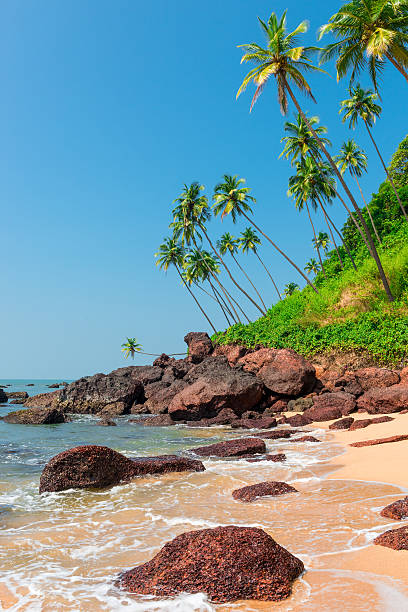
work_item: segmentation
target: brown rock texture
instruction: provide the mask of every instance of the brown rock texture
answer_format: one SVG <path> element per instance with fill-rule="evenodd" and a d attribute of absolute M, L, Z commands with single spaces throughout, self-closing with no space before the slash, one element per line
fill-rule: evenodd
<path fill-rule="evenodd" d="M 235 366 L 239 360 L 249 352 L 247 348 L 241 345 L 219 345 L 215 347 L 213 352 L 213 356 L 220 356 L 222 355 L 226 357 L 230 366 Z"/>
<path fill-rule="evenodd" d="M 385 438 L 369 440 L 357 442 L 350 444 L 350 446 L 355 447 L 361 447 L 375 445 L 383 444 L 402 441 L 408 440 L 408 434 L 404 434 L 402 435 L 397 435 Z"/>
<path fill-rule="evenodd" d="M 263 457 L 258 457 L 246 459 L 247 462 L 254 463 L 262 461 L 282 462 L 286 461 L 286 455 L 283 453 L 279 453 L 275 454 L 268 454 Z"/>
<path fill-rule="evenodd" d="M 290 439 L 289 442 L 321 442 L 321 441 L 313 436 L 305 436 L 298 438 L 294 439 Z"/>
<path fill-rule="evenodd" d="M 149 417 L 148 418 L 134 421 L 143 426 L 154 426 L 152 427 L 161 426 L 169 426 L 176 425 L 176 422 L 172 419 L 170 415 L 166 414 L 161 414 Z"/>
<path fill-rule="evenodd" d="M 296 433 L 300 430 L 290 429 L 283 429 L 275 431 L 271 432 L 265 433 L 260 433 L 257 437 L 264 439 L 285 439 L 290 438 L 290 436 Z"/>
<path fill-rule="evenodd" d="M 213 346 L 210 338 L 207 333 L 203 332 L 189 332 L 184 338 L 185 343 L 188 345 L 188 359 L 193 363 L 197 363 L 201 362 L 204 358 L 209 356 L 213 351 Z"/>
<path fill-rule="evenodd" d="M 183 380 L 176 380 L 169 386 L 163 387 L 152 393 L 144 404 L 146 411 L 152 414 L 162 414 L 166 413 L 173 398 L 184 389 L 187 387 L 187 383 Z"/>
<path fill-rule="evenodd" d="M 260 497 L 269 496 L 278 496 L 298 491 L 293 487 L 284 482 L 274 481 L 270 481 L 268 482 L 263 482 L 243 487 L 232 492 L 232 497 L 236 500 L 247 502 L 252 502 Z"/>
<path fill-rule="evenodd" d="M 64 423 L 65 419 L 63 412 L 55 408 L 29 408 L 9 413 L 3 417 L 4 421 L 11 424 L 38 425 L 44 425 Z"/>
<path fill-rule="evenodd" d="M 370 367 L 360 369 L 355 372 L 355 375 L 363 390 L 364 391 L 368 391 L 375 387 L 376 388 L 386 388 L 399 383 L 400 381 L 400 377 L 398 373 L 392 370 L 386 368 Z"/>
<path fill-rule="evenodd" d="M 349 429 L 351 431 L 357 430 L 358 429 L 365 428 L 373 423 L 371 419 L 359 419 L 361 420 L 356 420 L 351 426 Z"/>
<path fill-rule="evenodd" d="M 236 420 L 231 423 L 231 427 L 235 429 L 241 428 L 246 429 L 269 429 L 275 427 L 277 423 L 275 418 L 269 417 L 263 417 L 265 418 L 251 419 L 240 419 Z"/>
<path fill-rule="evenodd" d="M 369 414 L 388 413 L 398 412 L 408 407 L 408 386 L 396 385 L 396 386 L 385 388 L 373 388 L 362 395 L 358 400 L 358 407 L 366 410 Z"/>
<path fill-rule="evenodd" d="M 408 525 L 400 528 L 389 530 L 374 539 L 374 544 L 383 546 L 397 550 L 408 550 Z"/>
<path fill-rule="evenodd" d="M 380 513 L 383 517 L 391 518 L 396 520 L 400 520 L 404 519 L 408 517 L 408 496 L 400 500 L 394 502 L 386 506 Z"/>
<path fill-rule="evenodd" d="M 166 544 L 158 554 L 150 561 L 122 574 L 118 580 L 118 586 L 132 593 L 169 597 L 179 593 L 194 593 L 203 592 L 214 602 L 221 603 L 245 600 L 279 601 L 288 597 L 291 593 L 291 584 L 304 570 L 303 563 L 279 545 L 260 528 L 228 526 L 185 533 Z"/>
<path fill-rule="evenodd" d="M 140 457 L 131 460 L 110 448 L 103 446 L 89 445 L 76 447 L 63 452 L 55 456 L 46 464 L 40 479 L 40 493 L 61 491 L 73 488 L 104 488 L 122 483 L 128 482 L 137 476 L 151 474 L 158 474 L 181 471 L 201 471 L 205 469 L 201 462 L 172 455 L 167 455 L 156 457 Z"/>
<path fill-rule="evenodd" d="M 261 349 L 251 352 L 246 355 L 237 362 L 237 365 L 243 368 L 245 371 L 257 374 L 262 367 L 272 362 L 275 358 L 278 351 L 276 349 L 266 348 L 261 348 Z"/>
<path fill-rule="evenodd" d="M 329 429 L 334 430 L 348 430 L 353 423 L 355 419 L 351 417 L 347 417 L 336 421 L 329 426 Z"/>
<path fill-rule="evenodd" d="M 18 391 L 14 392 L 6 392 L 7 397 L 10 399 L 27 399 L 29 396 L 27 392 L 25 391 Z"/>
<path fill-rule="evenodd" d="M 250 455 L 261 453 L 265 453 L 266 447 L 262 439 L 258 438 L 240 438 L 226 441 L 201 447 L 191 449 L 189 450 L 197 455 L 205 457 L 215 456 L 222 457 L 234 457 Z"/>
<path fill-rule="evenodd" d="M 292 396 L 296 396 L 309 393 L 313 388 L 316 382 L 315 370 L 313 366 L 302 357 L 293 351 L 288 349 L 282 349 L 277 351 L 272 361 L 262 366 L 257 375 L 264 384 L 266 388 L 275 393 Z"/>
<path fill-rule="evenodd" d="M 310 418 L 304 413 L 302 414 L 297 414 L 293 416 L 288 417 L 284 417 L 284 421 L 283 422 L 288 424 L 292 426 L 293 427 L 301 427 L 309 424 L 313 422 L 314 421 Z"/>
<path fill-rule="evenodd" d="M 304 412 L 304 416 L 308 417 L 314 421 L 322 421 L 336 419 L 340 418 L 349 414 L 356 408 L 356 401 L 354 396 L 348 393 L 340 391 L 330 393 L 325 393 L 314 397 L 314 403 L 313 407 L 308 409 Z"/>
<path fill-rule="evenodd" d="M 47 408 L 52 407 L 56 407 L 61 392 L 62 391 L 58 390 L 53 392 L 39 394 L 30 397 L 24 402 L 24 406 L 28 408 L 37 407 Z"/>

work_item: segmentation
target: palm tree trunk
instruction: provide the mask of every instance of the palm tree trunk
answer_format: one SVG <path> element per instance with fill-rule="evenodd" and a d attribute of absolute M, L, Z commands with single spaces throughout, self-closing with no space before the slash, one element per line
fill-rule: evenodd
<path fill-rule="evenodd" d="M 212 249 L 219 259 L 224 267 L 231 280 L 234 284 L 263 315 L 265 314 L 262 309 L 251 297 L 237 282 L 232 275 L 229 269 L 221 255 L 216 249 L 208 235 L 208 234 L 204 226 L 201 224 L 199 225 Z"/>
<path fill-rule="evenodd" d="M 210 286 L 214 295 L 214 298 L 217 302 L 220 308 L 224 315 L 226 320 L 229 327 L 232 325 L 224 308 L 218 296 L 215 291 L 215 289 L 210 280 L 208 279 L 207 279 Z"/>
<path fill-rule="evenodd" d="M 322 202 L 321 206 L 328 220 L 332 226 L 333 228 L 340 238 L 349 256 L 353 266 L 357 272 L 357 268 L 354 259 L 344 238 L 330 217 L 323 204 Z"/>
<path fill-rule="evenodd" d="M 332 241 L 335 247 L 336 252 L 342 268 L 344 269 L 344 263 L 342 259 L 337 245 L 330 225 L 328 219 L 327 215 L 324 209 L 323 208 L 322 203 L 319 197 L 317 197 L 320 207 L 323 212 L 327 226 L 329 230 Z"/>
<path fill-rule="evenodd" d="M 387 58 L 393 65 L 404 77 L 407 81 L 408 83 L 408 75 L 404 69 L 390 54 L 386 52 L 385 55 Z"/>
<path fill-rule="evenodd" d="M 208 277 L 208 279 L 207 280 L 211 287 L 214 295 L 212 295 L 205 289 L 195 281 L 192 281 L 195 286 L 203 292 L 210 298 L 217 303 L 224 314 L 227 320 L 227 322 L 231 327 L 231 323 L 230 323 L 226 314 L 224 310 L 223 304 L 220 303 L 219 296 L 220 295 L 216 294 L 215 289 Z M 231 318 L 233 318 L 229 310 L 228 311 L 231 316 Z"/>
<path fill-rule="evenodd" d="M 367 129 L 368 133 L 373 144 L 380 159 L 389 181 L 391 185 L 396 197 L 404 216 L 406 221 L 408 222 L 408 217 L 406 212 L 399 197 L 397 190 L 391 176 L 390 175 L 375 141 L 372 134 L 367 122 L 365 120 L 365 125 Z"/>
<path fill-rule="evenodd" d="M 231 301 L 234 302 L 234 303 L 244 317 L 247 319 L 248 323 L 251 323 L 251 321 L 237 300 L 235 300 L 233 296 L 227 291 L 227 293 Z"/>
<path fill-rule="evenodd" d="M 267 312 L 267 308 L 260 294 L 253 283 L 250 278 L 242 267 L 239 263 L 234 254 L 234 253 L 230 252 L 236 264 L 247 279 L 248 281 L 251 285 L 259 298 L 264 308 L 264 314 L 268 313 Z"/>
<path fill-rule="evenodd" d="M 183 283 L 196 303 L 202 313 L 210 325 L 214 332 L 214 333 L 218 333 L 211 321 L 195 296 L 184 279 L 177 265 L 175 264 L 176 269 Z"/>
<path fill-rule="evenodd" d="M 367 225 L 363 216 L 353 196 L 338 169 L 334 161 L 328 152 L 324 144 L 321 140 L 301 108 L 288 83 L 285 76 L 283 76 L 283 80 L 284 86 L 287 90 L 295 106 L 302 117 L 332 168 L 354 208 L 364 229 L 368 242 L 371 248 L 372 254 L 377 266 L 381 280 L 388 298 L 390 302 L 395 301 L 392 293 L 380 259 Z"/>
<path fill-rule="evenodd" d="M 314 226 L 310 213 L 309 207 L 307 201 L 305 203 L 308 214 L 309 220 L 311 224 L 313 232 L 315 245 L 318 255 L 322 271 L 327 280 L 327 276 L 324 268 L 323 263 L 320 252 L 320 248 L 319 248 Z"/>
<path fill-rule="evenodd" d="M 317 289 L 313 284 L 307 277 L 293 261 L 276 245 L 268 235 L 264 233 L 258 225 L 250 218 L 249 218 L 247 214 L 241 210 L 242 215 L 261 233 L 284 258 L 291 264 L 306 281 L 317 294 L 319 293 Z"/>
<path fill-rule="evenodd" d="M 268 269 L 261 258 L 256 250 L 254 250 L 254 252 L 261 264 L 264 268 L 272 282 L 278 295 L 280 301 L 282 298 L 280 294 L 276 284 L 273 278 Z"/>
<path fill-rule="evenodd" d="M 379 243 L 381 244 L 381 240 L 378 233 L 372 216 L 368 205 L 367 204 L 362 191 L 361 187 L 357 178 L 357 176 L 353 175 L 359 190 L 366 209 L 368 213 L 374 232 Z M 351 175 L 351 170 L 350 173 Z"/>

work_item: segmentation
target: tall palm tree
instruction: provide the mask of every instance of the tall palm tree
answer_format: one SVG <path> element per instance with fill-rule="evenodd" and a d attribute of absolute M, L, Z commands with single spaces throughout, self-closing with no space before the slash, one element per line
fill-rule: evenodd
<path fill-rule="evenodd" d="M 213 198 L 214 202 L 213 207 L 215 216 L 221 215 L 221 219 L 230 214 L 234 224 L 240 215 L 244 216 L 274 247 L 299 273 L 317 294 L 317 289 L 300 269 L 272 240 L 269 236 L 262 231 L 248 215 L 247 213 L 252 213 L 251 204 L 256 202 L 255 198 L 249 194 L 250 188 L 242 186 L 245 184 L 245 179 L 226 174 L 223 177 L 223 181 L 215 186 Z"/>
<path fill-rule="evenodd" d="M 340 150 L 340 154 L 335 157 L 336 162 L 342 174 L 343 174 L 348 170 L 351 176 L 354 178 L 359 190 L 366 209 L 368 213 L 374 232 L 379 243 L 381 243 L 381 241 L 372 217 L 371 212 L 365 200 L 358 178 L 362 176 L 363 172 L 367 172 L 367 156 L 363 149 L 362 150 L 352 138 L 344 142 Z"/>
<path fill-rule="evenodd" d="M 316 238 L 312 241 L 314 247 L 317 251 L 320 248 L 322 248 L 326 255 L 330 244 L 330 240 L 328 234 L 325 232 L 319 232 Z"/>
<path fill-rule="evenodd" d="M 382 110 L 380 105 L 377 103 L 378 95 L 372 91 L 364 89 L 358 84 L 349 90 L 350 98 L 342 101 L 340 111 L 343 115 L 343 122 L 349 120 L 349 128 L 355 129 L 360 118 L 364 123 L 370 138 L 383 166 L 384 170 L 391 185 L 400 207 L 407 222 L 408 222 L 408 217 L 404 207 L 400 199 L 395 185 L 377 145 L 373 137 L 372 128 L 376 120 L 380 115 Z"/>
<path fill-rule="evenodd" d="M 316 275 L 320 270 L 320 268 L 318 262 L 313 258 L 311 258 L 306 264 L 304 268 L 305 271 L 309 274 L 313 272 Z"/>
<path fill-rule="evenodd" d="M 178 243 L 176 238 L 165 238 L 163 243 L 159 246 L 159 250 L 155 255 L 157 258 L 156 266 L 157 265 L 166 272 L 170 266 L 174 266 L 182 282 L 196 303 L 202 313 L 215 333 L 217 330 L 191 289 L 185 281 L 182 274 L 181 269 L 183 267 L 185 252 L 183 246 Z"/>
<path fill-rule="evenodd" d="M 330 18 L 329 22 L 320 28 L 319 38 L 328 33 L 333 34 L 337 41 L 327 46 L 322 52 L 321 61 L 325 62 L 335 57 L 338 81 L 351 70 L 351 83 L 367 65 L 374 86 L 377 91 L 377 73 L 381 72 L 386 58 L 404 77 L 408 82 L 408 49 L 407 42 L 408 14 L 406 2 L 395 0 L 354 0 L 344 5 Z"/>
<path fill-rule="evenodd" d="M 176 238 L 179 234 L 187 243 L 201 230 L 211 248 L 216 254 L 232 282 L 262 314 L 264 314 L 262 310 L 252 298 L 239 284 L 235 279 L 225 262 L 223 258 L 217 250 L 209 236 L 205 224 L 210 217 L 210 212 L 207 197 L 200 194 L 204 187 L 197 182 L 193 182 L 190 186 L 185 185 L 181 195 L 173 201 L 177 204 L 173 211 L 174 221 L 170 226 L 174 229 Z"/>
<path fill-rule="evenodd" d="M 329 203 L 332 203 L 332 198 L 336 195 L 342 201 L 346 209 L 350 213 L 349 208 L 345 204 L 337 190 L 335 181 L 331 178 L 329 168 L 326 164 L 321 163 L 321 153 L 318 145 L 302 116 L 298 112 L 295 122 L 285 122 L 284 130 L 288 135 L 282 138 L 281 141 L 286 143 L 280 157 L 284 156 L 290 160 L 292 165 L 299 161 L 301 162 L 306 158 L 310 156 L 314 162 L 316 167 L 321 173 L 321 179 L 326 185 L 326 189 Z M 349 256 L 355 270 L 357 269 L 354 259 L 343 236 L 335 225 L 324 207 L 320 198 L 318 198 L 318 203 L 323 213 L 331 234 L 331 225 L 339 236 Z M 319 117 L 311 117 L 307 119 L 314 128 L 319 137 L 326 147 L 331 145 L 330 140 L 323 135 L 327 133 L 327 127 L 319 125 Z M 364 235 L 354 216 L 351 217 L 364 241 Z M 333 243 L 337 246 L 333 236 L 332 235 Z"/>
<path fill-rule="evenodd" d="M 136 353 L 142 352 L 142 347 L 139 343 L 138 345 L 136 338 L 127 338 L 127 341 L 120 346 L 122 346 L 121 351 L 123 352 L 126 359 L 127 359 L 130 355 L 133 360 L 134 358 Z"/>
<path fill-rule="evenodd" d="M 267 311 L 267 308 L 261 296 L 256 287 L 244 269 L 240 264 L 236 256 L 238 249 L 239 241 L 227 232 L 222 235 L 220 239 L 217 243 L 217 247 L 222 255 L 228 253 L 233 257 L 234 261 L 246 278 L 253 288 L 261 302 L 263 306 L 265 315 Z"/>
<path fill-rule="evenodd" d="M 289 282 L 291 283 L 286 284 L 284 290 L 284 294 L 283 292 L 284 297 L 289 297 L 295 293 L 295 291 L 299 290 L 299 286 L 294 282 Z"/>
<path fill-rule="evenodd" d="M 307 32 L 307 21 L 302 22 L 293 32 L 287 34 L 286 25 L 286 11 L 279 21 L 273 12 L 267 23 L 259 20 L 267 40 L 267 49 L 255 43 L 243 45 L 245 52 L 240 63 L 250 61 L 255 63 L 256 67 L 248 73 L 237 93 L 237 98 L 252 80 L 256 84 L 256 90 L 251 105 L 251 109 L 271 76 L 275 77 L 278 89 L 278 98 L 281 111 L 286 115 L 288 108 L 288 95 L 310 130 L 318 144 L 321 151 L 329 163 L 353 206 L 364 229 L 369 246 L 369 250 L 375 261 L 385 290 L 390 301 L 394 299 L 377 251 L 365 220 L 351 192 L 340 173 L 336 165 L 319 136 L 307 118 L 291 88 L 292 82 L 303 93 L 310 97 L 315 101 L 310 86 L 301 71 L 323 71 L 312 64 L 311 55 L 316 51 L 316 47 L 295 46 L 298 35 Z"/>
<path fill-rule="evenodd" d="M 255 254 L 261 264 L 267 273 L 272 282 L 280 300 L 282 299 L 277 286 L 269 270 L 259 255 L 257 247 L 261 244 L 261 240 L 254 229 L 248 227 L 241 233 L 241 237 L 239 240 L 239 246 L 243 251 L 244 253 L 248 253 L 251 251 Z"/>

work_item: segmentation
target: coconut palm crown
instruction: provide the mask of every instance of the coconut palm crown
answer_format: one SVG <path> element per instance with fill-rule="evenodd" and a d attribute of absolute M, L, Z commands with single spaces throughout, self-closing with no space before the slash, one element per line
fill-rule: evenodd
<path fill-rule="evenodd" d="M 222 255 L 226 253 L 237 253 L 239 243 L 237 239 L 233 237 L 230 233 L 226 232 L 221 237 L 217 242 L 217 247 Z"/>
<path fill-rule="evenodd" d="M 287 81 L 292 82 L 306 95 L 315 101 L 310 86 L 302 73 L 304 71 L 323 71 L 312 63 L 311 57 L 317 51 L 316 47 L 298 45 L 298 38 L 300 34 L 304 34 L 308 29 L 308 21 L 302 21 L 293 32 L 288 32 L 286 25 L 286 10 L 280 18 L 273 12 L 266 23 L 258 17 L 259 22 L 266 38 L 266 48 L 254 43 L 239 45 L 245 52 L 240 63 L 251 62 L 256 65 L 246 76 L 238 90 L 237 97 L 245 90 L 251 81 L 255 84 L 256 90 L 251 103 L 251 110 L 262 92 L 270 77 L 275 77 L 278 89 L 278 99 L 281 111 L 285 115 L 288 109 L 287 90 Z"/>
<path fill-rule="evenodd" d="M 251 204 L 256 202 L 254 197 L 250 195 L 250 188 L 244 186 L 246 182 L 244 178 L 238 178 L 238 175 L 231 175 L 225 174 L 222 181 L 215 186 L 213 199 L 214 201 L 213 208 L 215 216 L 221 215 L 221 219 L 230 214 L 234 223 L 236 222 L 239 215 L 243 212 L 248 213 L 252 213 Z"/>
<path fill-rule="evenodd" d="M 288 134 L 280 140 L 286 144 L 279 157 L 285 156 L 286 159 L 290 159 L 292 165 L 303 158 L 310 154 L 316 159 L 321 159 L 321 154 L 319 146 L 302 116 L 299 113 L 295 115 L 295 122 L 285 122 L 284 131 Z M 308 117 L 309 124 L 313 126 L 321 141 L 327 146 L 331 145 L 330 140 L 323 135 L 327 133 L 327 128 L 324 126 L 319 126 L 319 116 Z"/>
<path fill-rule="evenodd" d="M 367 171 L 367 156 L 363 149 L 362 150 L 352 138 L 343 143 L 339 155 L 334 157 L 342 175 L 347 170 L 349 170 L 350 174 L 354 176 L 361 177 L 363 173 Z"/>
<path fill-rule="evenodd" d="M 173 211 L 173 221 L 169 226 L 173 231 L 174 238 L 181 239 L 182 244 L 190 244 L 196 237 L 201 240 L 201 235 L 200 230 L 210 217 L 210 212 L 207 197 L 202 192 L 205 187 L 196 181 L 188 185 L 185 184 L 180 196 L 172 202 L 176 205 Z"/>
<path fill-rule="evenodd" d="M 376 120 L 380 115 L 382 110 L 380 105 L 375 101 L 378 99 L 378 95 L 370 90 L 366 90 L 361 87 L 359 83 L 355 86 L 350 88 L 349 91 L 350 97 L 347 99 L 342 101 L 339 113 L 343 115 L 343 122 L 349 121 L 349 128 L 355 129 L 359 119 L 362 119 L 369 128 L 373 126 Z"/>
<path fill-rule="evenodd" d="M 322 51 L 321 62 L 326 62 L 336 57 L 337 80 L 342 78 L 351 71 L 350 83 L 368 66 L 369 73 L 376 91 L 378 84 L 378 76 L 383 68 L 386 58 L 408 80 L 408 75 L 405 70 L 408 66 L 408 9 L 406 0 L 355 0 L 344 5 L 330 18 L 329 22 L 320 28 L 319 38 L 328 33 L 333 34 L 337 41 L 329 45 Z"/>
<path fill-rule="evenodd" d="M 142 347 L 139 343 L 138 345 L 136 338 L 127 338 L 127 341 L 120 346 L 122 346 L 121 351 L 123 352 L 126 359 L 130 356 L 134 359 L 136 353 L 142 351 Z"/>
<path fill-rule="evenodd" d="M 239 239 L 239 247 L 244 253 L 248 253 L 250 251 L 257 252 L 257 247 L 261 245 L 261 240 L 254 229 L 248 227 L 241 233 L 241 237 Z"/>

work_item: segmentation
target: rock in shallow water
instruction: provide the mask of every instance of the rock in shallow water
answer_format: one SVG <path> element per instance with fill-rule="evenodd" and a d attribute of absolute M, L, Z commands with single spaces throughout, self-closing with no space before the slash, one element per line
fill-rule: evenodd
<path fill-rule="evenodd" d="M 3 419 L 5 422 L 13 424 L 38 425 L 44 425 L 64 423 L 66 418 L 62 411 L 55 408 L 29 408 L 9 413 Z"/>
<path fill-rule="evenodd" d="M 127 482 L 138 476 L 183 471 L 204 471 L 204 465 L 199 461 L 171 455 L 152 457 L 141 457 L 130 459 L 119 453 L 105 446 L 88 445 L 72 448 L 57 455 L 48 462 L 41 475 L 39 493 L 61 491 L 73 488 L 103 488 Z"/>
<path fill-rule="evenodd" d="M 279 601 L 288 597 L 291 592 L 291 583 L 305 570 L 302 561 L 277 544 L 267 533 L 257 528 L 228 526 L 185 533 L 168 542 L 152 560 L 121 575 L 118 580 L 118 586 L 132 593 L 169 597 L 181 593 L 206 593 L 211 600 L 218 603 L 247 600 Z"/>
<path fill-rule="evenodd" d="M 408 517 L 408 496 L 402 499 L 394 502 L 390 504 L 383 509 L 380 514 L 385 517 L 390 518 L 397 520 L 401 520 Z"/>
<path fill-rule="evenodd" d="M 408 525 L 400 528 L 389 530 L 374 539 L 374 544 L 383 546 L 397 550 L 408 550 Z"/>
<path fill-rule="evenodd" d="M 284 482 L 274 481 L 263 482 L 237 489 L 233 491 L 232 496 L 235 500 L 246 502 L 251 502 L 260 497 L 269 496 L 279 496 L 298 491 L 293 487 Z"/>
<path fill-rule="evenodd" d="M 190 451 L 200 456 L 207 457 L 213 456 L 224 457 L 235 457 L 251 455 L 258 453 L 264 453 L 266 449 L 265 443 L 260 438 L 241 438 L 226 441 L 201 447 L 190 449 Z"/>

